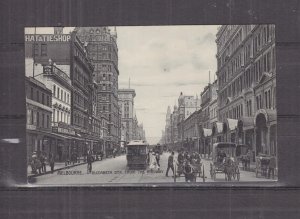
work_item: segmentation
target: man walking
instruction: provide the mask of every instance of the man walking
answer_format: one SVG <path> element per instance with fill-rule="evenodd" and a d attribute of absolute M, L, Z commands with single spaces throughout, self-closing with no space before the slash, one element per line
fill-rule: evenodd
<path fill-rule="evenodd" d="M 92 163 L 94 160 L 91 150 L 87 155 L 87 165 L 88 173 L 91 173 L 92 169 Z"/>
<path fill-rule="evenodd" d="M 274 179 L 274 174 L 275 176 L 274 172 L 276 167 L 276 159 L 274 155 L 272 153 L 272 155 L 270 159 L 268 171 L 268 178 L 270 178 L 272 172 L 272 179 Z"/>
<path fill-rule="evenodd" d="M 156 157 L 155 155 L 157 165 L 160 167 L 160 162 L 159 164 L 160 158 L 160 157 L 159 153 L 156 153 Z"/>
<path fill-rule="evenodd" d="M 174 153 L 173 150 L 171 154 L 168 158 L 168 165 L 166 173 L 166 177 L 168 177 L 169 168 L 170 169 L 171 169 L 173 173 L 173 177 L 174 175 L 174 163 L 173 165 L 174 157 Z"/>

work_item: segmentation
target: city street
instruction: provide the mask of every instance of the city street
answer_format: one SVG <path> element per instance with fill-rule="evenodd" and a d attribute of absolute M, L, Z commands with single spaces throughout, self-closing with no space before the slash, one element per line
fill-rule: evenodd
<path fill-rule="evenodd" d="M 164 176 L 167 166 L 167 160 L 170 153 L 164 153 L 161 157 L 160 163 L 162 168 L 158 171 L 151 171 L 148 169 L 144 171 L 136 170 L 128 170 L 126 166 L 126 156 L 124 155 L 99 161 L 93 163 L 92 173 L 87 174 L 87 164 L 85 164 L 54 172 L 53 174 L 48 174 L 35 177 L 36 181 L 35 184 L 48 185 L 79 185 L 111 183 L 124 183 L 128 184 L 135 183 L 174 183 L 174 178 L 172 177 L 172 171 L 169 172 L 169 177 Z M 241 169 L 241 174 L 240 181 L 243 182 L 268 181 L 273 181 L 265 178 L 256 178 L 254 172 L 242 171 Z M 202 159 L 205 171 L 205 182 L 213 182 L 209 174 L 209 169 L 210 161 L 208 160 Z M 224 174 L 218 174 L 216 178 L 216 182 L 225 182 Z M 176 183 L 180 183 L 185 182 L 185 177 L 181 177 L 176 179 Z M 197 182 L 203 183 L 203 178 L 197 177 Z"/>

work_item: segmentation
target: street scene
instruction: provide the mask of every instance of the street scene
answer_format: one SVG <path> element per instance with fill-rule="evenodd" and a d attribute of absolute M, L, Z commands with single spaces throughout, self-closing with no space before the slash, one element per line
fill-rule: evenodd
<path fill-rule="evenodd" d="M 25 71 L 27 120 L 26 137 L 28 183 L 39 185 L 133 184 L 188 183 L 205 183 L 274 182 L 278 179 L 276 90 L 275 25 L 203 25 L 184 26 L 91 27 L 25 27 Z"/>
<path fill-rule="evenodd" d="M 149 167 L 145 169 L 138 169 L 132 170 L 127 168 L 127 163 L 125 154 L 118 157 L 101 161 L 97 161 L 92 164 L 92 170 L 89 174 L 87 170 L 87 164 L 71 167 L 57 171 L 52 174 L 46 174 L 34 178 L 34 182 L 40 185 L 78 185 L 91 184 L 98 185 L 96 184 L 116 183 L 129 184 L 142 183 L 146 184 L 151 183 L 155 184 L 159 183 L 186 183 L 183 173 L 181 176 L 174 177 L 172 170 L 170 169 L 168 178 L 166 177 L 167 161 L 170 153 L 165 153 L 161 156 L 160 169 L 152 169 Z M 216 179 L 214 181 L 210 176 L 210 160 L 204 159 L 202 162 L 204 166 L 204 180 L 202 173 L 196 177 L 195 183 L 225 182 L 225 175 L 221 173 L 217 175 Z M 267 179 L 263 177 L 255 178 L 255 172 L 245 171 L 241 170 L 240 182 L 247 182 L 274 181 L 271 179 Z M 231 183 L 238 182 L 236 181 L 231 181 Z"/>

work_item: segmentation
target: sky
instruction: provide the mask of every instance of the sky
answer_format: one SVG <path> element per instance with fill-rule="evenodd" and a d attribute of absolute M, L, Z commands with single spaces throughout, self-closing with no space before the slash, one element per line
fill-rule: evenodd
<path fill-rule="evenodd" d="M 156 144 L 162 138 L 162 132 L 165 128 L 165 119 L 168 106 L 173 110 L 174 105 L 178 103 L 178 98 L 181 91 L 185 95 L 191 95 L 200 97 L 200 93 L 209 81 L 209 70 L 210 74 L 211 82 L 216 78 L 215 74 L 217 65 L 216 56 L 217 49 L 215 41 L 218 26 L 196 25 L 189 26 L 186 25 L 182 26 L 131 26 L 117 27 L 117 32 L 118 36 L 117 40 L 119 60 L 119 88 L 128 88 L 130 79 L 130 87 L 136 91 L 136 96 L 134 101 L 136 113 L 139 123 L 142 123 L 145 131 L 147 141 L 151 144 Z M 53 33 L 53 28 L 38 28 L 35 33 Z M 73 27 L 64 27 L 64 33 L 68 33 L 74 29 Z M 25 33 L 34 33 L 34 28 L 25 29 Z"/>
<path fill-rule="evenodd" d="M 159 143 L 158 142 L 162 136 L 162 132 L 165 128 L 165 119 L 168 106 L 173 110 L 174 105 L 178 103 L 178 98 L 181 91 L 185 95 L 191 95 L 200 97 L 200 93 L 209 81 L 209 70 L 211 77 L 211 83 L 215 77 L 217 61 L 216 60 L 216 45 L 215 41 L 218 26 L 195 26 L 158 26 L 124 27 L 117 27 L 119 56 L 119 88 L 128 88 L 130 79 L 130 87 L 136 90 L 136 96 L 134 102 L 137 116 L 139 123 L 142 123 L 146 133 L 146 139 L 151 144 Z"/>

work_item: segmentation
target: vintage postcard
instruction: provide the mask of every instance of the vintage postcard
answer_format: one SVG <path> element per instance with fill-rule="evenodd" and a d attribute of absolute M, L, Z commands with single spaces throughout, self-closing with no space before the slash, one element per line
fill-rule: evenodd
<path fill-rule="evenodd" d="M 137 26 L 95 27 L 25 27 L 25 48 L 26 102 L 27 117 L 26 136 L 28 182 L 34 185 L 99 185 L 132 184 L 137 185 L 171 183 L 175 185 L 222 182 L 226 183 L 257 182 L 277 182 L 278 173 L 276 90 L 275 25 L 184 25 L 180 26 Z"/>

